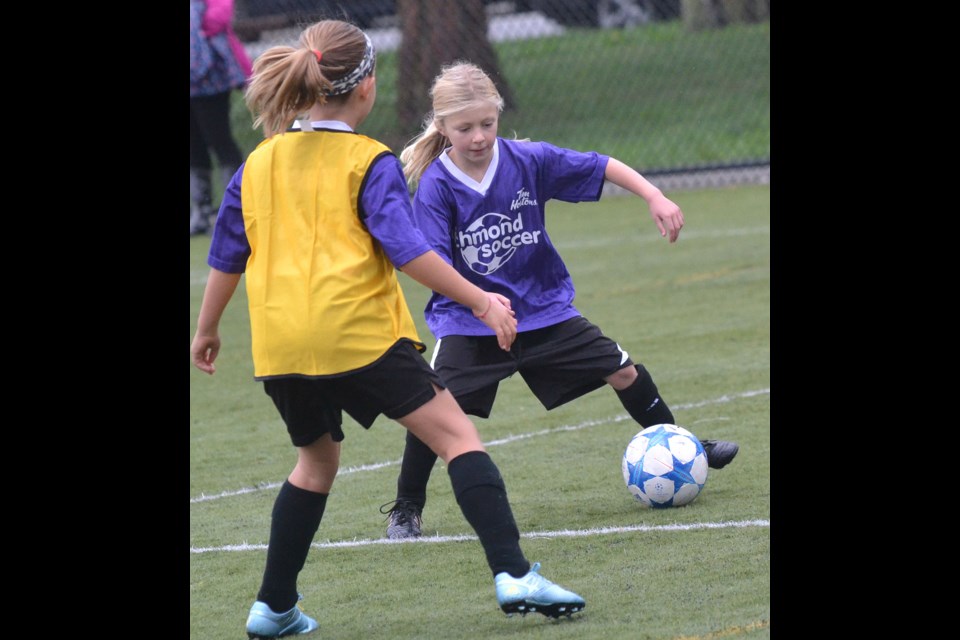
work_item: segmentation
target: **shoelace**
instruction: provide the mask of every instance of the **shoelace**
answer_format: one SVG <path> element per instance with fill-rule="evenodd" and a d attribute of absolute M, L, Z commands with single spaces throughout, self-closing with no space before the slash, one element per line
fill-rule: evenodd
<path fill-rule="evenodd" d="M 380 506 L 380 512 L 386 515 L 388 520 L 394 513 L 397 524 L 406 524 L 414 519 L 416 512 L 416 508 L 410 503 L 406 501 L 399 501 L 395 500 Z M 385 512 L 384 508 L 390 506 Z"/>

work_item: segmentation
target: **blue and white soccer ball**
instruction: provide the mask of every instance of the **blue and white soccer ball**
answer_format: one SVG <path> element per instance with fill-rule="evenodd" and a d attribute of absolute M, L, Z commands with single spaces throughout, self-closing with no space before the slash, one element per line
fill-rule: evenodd
<path fill-rule="evenodd" d="M 646 507 L 657 508 L 677 507 L 689 504 L 699 495 L 707 480 L 708 470 L 706 454 L 700 441 L 688 430 L 672 424 L 658 424 L 644 429 L 635 435 L 629 443 L 622 458 L 622 473 L 627 487 L 636 500 Z"/>

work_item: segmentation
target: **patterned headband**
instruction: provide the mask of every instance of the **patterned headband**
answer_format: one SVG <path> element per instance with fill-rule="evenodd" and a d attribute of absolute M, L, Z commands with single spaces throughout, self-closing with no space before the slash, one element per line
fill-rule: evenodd
<path fill-rule="evenodd" d="M 362 60 L 358 66 L 351 72 L 345 76 L 332 82 L 333 88 L 325 94 L 331 96 L 342 95 L 352 90 L 368 75 L 372 72 L 375 60 L 375 50 L 373 44 L 368 35 L 364 34 L 366 42 L 366 49 Z"/>

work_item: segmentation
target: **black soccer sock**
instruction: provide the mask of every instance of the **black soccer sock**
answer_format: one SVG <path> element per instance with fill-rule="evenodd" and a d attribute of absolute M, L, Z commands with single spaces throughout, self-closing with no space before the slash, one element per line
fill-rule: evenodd
<path fill-rule="evenodd" d="M 657 424 L 675 424 L 673 415 L 666 403 L 660 396 L 652 377 L 641 363 L 634 366 L 638 373 L 638 377 L 630 386 L 622 390 L 615 390 L 623 405 L 633 419 L 645 428 Z"/>
<path fill-rule="evenodd" d="M 484 549 L 488 563 L 494 576 L 504 571 L 515 577 L 521 577 L 529 571 L 530 565 L 519 545 L 520 535 L 508 500 L 504 482 L 497 467 L 487 453 L 482 451 L 471 451 L 458 456 L 449 462 L 448 471 L 456 499 L 465 517 L 477 534 Z"/>
<path fill-rule="evenodd" d="M 285 481 L 280 490 L 273 507 L 269 542 L 265 569 L 257 600 L 264 602 L 277 614 L 290 610 L 298 601 L 297 578 L 304 565 L 309 549 L 323 516 L 328 495 L 304 490 Z"/>
<path fill-rule="evenodd" d="M 406 500 L 416 503 L 422 510 L 425 505 L 426 497 L 426 488 L 433 468 L 438 456 L 424 443 L 408 431 L 406 437 L 406 444 L 402 459 L 400 472 L 397 483 L 397 500 Z"/>

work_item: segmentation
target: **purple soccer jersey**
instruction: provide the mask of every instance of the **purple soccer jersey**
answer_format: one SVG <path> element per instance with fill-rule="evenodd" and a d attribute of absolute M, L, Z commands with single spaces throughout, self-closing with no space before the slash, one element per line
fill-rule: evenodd
<path fill-rule="evenodd" d="M 570 202 L 597 201 L 600 197 L 609 156 L 560 148 L 544 142 L 524 142 L 498 138 L 490 165 L 482 182 L 478 183 L 458 169 L 444 152 L 421 176 L 413 206 L 415 220 L 434 250 L 469 280 L 481 288 L 508 297 L 516 314 L 519 332 L 537 329 L 581 315 L 573 304 L 575 290 L 570 274 L 545 229 L 545 203 L 552 199 Z M 426 324 L 437 339 L 450 335 L 493 335 L 492 331 L 474 317 L 470 309 L 434 292 L 425 308 Z"/>

